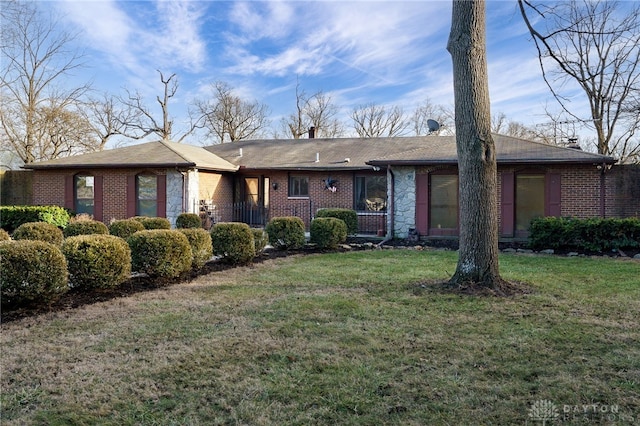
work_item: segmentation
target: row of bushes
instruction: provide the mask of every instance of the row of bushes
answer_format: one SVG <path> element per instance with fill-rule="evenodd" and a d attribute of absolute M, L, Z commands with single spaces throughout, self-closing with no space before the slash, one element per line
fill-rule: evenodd
<path fill-rule="evenodd" d="M 634 249 L 640 247 L 640 219 L 635 218 L 617 219 L 603 219 L 597 218 L 585 219 L 554 217 L 543 217 L 532 220 L 530 225 L 529 244 L 535 250 L 546 249 L 597 252 L 604 252 L 616 249 Z"/>
<path fill-rule="evenodd" d="M 67 209 L 57 206 L 0 206 L 0 228 L 10 233 L 16 229 L 21 225 L 25 223 L 36 222 L 46 222 L 61 228 L 66 227 L 70 220 L 71 216 Z"/>
<path fill-rule="evenodd" d="M 227 262 L 238 265 L 251 263 L 256 254 L 262 251 L 268 242 L 280 249 L 297 249 L 305 244 L 304 225 L 301 219 L 296 217 L 274 218 L 267 226 L 267 233 L 259 229 L 252 229 L 244 223 L 219 223 L 209 231 L 194 226 L 174 230 L 166 229 L 165 219 L 148 219 L 136 218 L 114 222 L 108 227 L 99 222 L 88 220 L 71 221 L 64 231 L 46 222 L 35 222 L 21 225 L 13 232 L 13 241 L 0 242 L 0 261 L 3 272 L 0 282 L 3 304 L 13 304 L 32 301 L 51 302 L 70 288 L 90 289 L 114 287 L 127 280 L 133 270 L 157 278 L 173 278 L 202 267 L 215 254 Z M 347 227 L 342 219 L 329 217 L 315 219 L 312 223 L 312 242 L 323 248 L 332 248 L 346 239 Z M 0 240 L 10 240 L 9 233 L 1 231 Z M 151 228 L 146 230 L 143 223 Z"/>

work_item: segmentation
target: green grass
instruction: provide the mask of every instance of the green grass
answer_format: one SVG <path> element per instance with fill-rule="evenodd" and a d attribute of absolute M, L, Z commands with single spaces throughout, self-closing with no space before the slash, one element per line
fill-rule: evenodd
<path fill-rule="evenodd" d="M 186 283 L 126 298 L 3 324 L 1 337 L 2 363 L 2 424 L 95 425 L 247 424 L 252 425 L 380 425 L 543 424 L 529 417 L 531 404 L 544 399 L 555 403 L 565 424 L 630 424 L 640 419 L 640 263 L 608 259 L 504 255 L 500 259 L 503 277 L 527 283 L 534 292 L 510 298 L 464 296 L 441 292 L 432 283 L 448 278 L 455 269 L 455 252 L 392 250 L 317 255 L 280 259 L 255 266 L 211 274 Z M 608 417 L 592 411 L 564 418 L 563 408 L 597 403 L 618 411 Z"/>

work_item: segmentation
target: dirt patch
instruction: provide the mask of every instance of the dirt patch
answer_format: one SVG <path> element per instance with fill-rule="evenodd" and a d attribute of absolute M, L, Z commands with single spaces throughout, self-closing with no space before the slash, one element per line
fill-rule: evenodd
<path fill-rule="evenodd" d="M 414 294 L 418 295 L 426 291 L 434 291 L 440 293 L 455 294 L 463 296 L 501 297 L 514 297 L 533 293 L 533 288 L 529 285 L 523 282 L 502 280 L 493 287 L 484 286 L 473 283 L 453 284 L 448 281 L 421 282 L 411 286 L 413 290 Z"/>

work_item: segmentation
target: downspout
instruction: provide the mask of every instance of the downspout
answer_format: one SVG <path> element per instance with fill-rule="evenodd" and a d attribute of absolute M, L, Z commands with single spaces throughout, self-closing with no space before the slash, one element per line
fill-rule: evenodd
<path fill-rule="evenodd" d="M 395 176 L 390 165 L 387 165 L 387 176 L 389 183 L 390 181 L 389 199 L 387 211 L 388 212 L 387 229 L 388 229 L 387 234 L 384 240 L 377 245 L 381 246 L 385 244 L 389 241 L 393 239 L 394 231 L 394 223 L 395 215 L 394 213 L 395 209 L 394 205 L 395 197 Z"/>
<path fill-rule="evenodd" d="M 603 164 L 598 166 L 601 172 L 600 177 L 600 217 L 605 219 L 606 213 L 606 173 L 607 167 L 606 163 L 601 163 Z"/>

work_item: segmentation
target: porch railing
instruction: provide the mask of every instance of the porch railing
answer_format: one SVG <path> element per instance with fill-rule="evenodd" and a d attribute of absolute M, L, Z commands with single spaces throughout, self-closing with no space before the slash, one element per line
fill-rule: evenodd
<path fill-rule="evenodd" d="M 315 213 L 322 208 L 331 208 L 335 206 L 317 205 L 309 200 L 292 201 L 287 206 L 274 206 L 266 207 L 247 202 L 216 204 L 202 200 L 199 206 L 199 211 L 210 219 L 212 224 L 222 222 L 242 222 L 254 227 L 263 227 L 274 217 L 294 216 L 301 218 L 305 225 L 306 231 L 309 231 L 311 220 L 315 217 Z M 386 234 L 387 216 L 386 211 L 363 211 L 358 213 L 358 234 Z"/>

